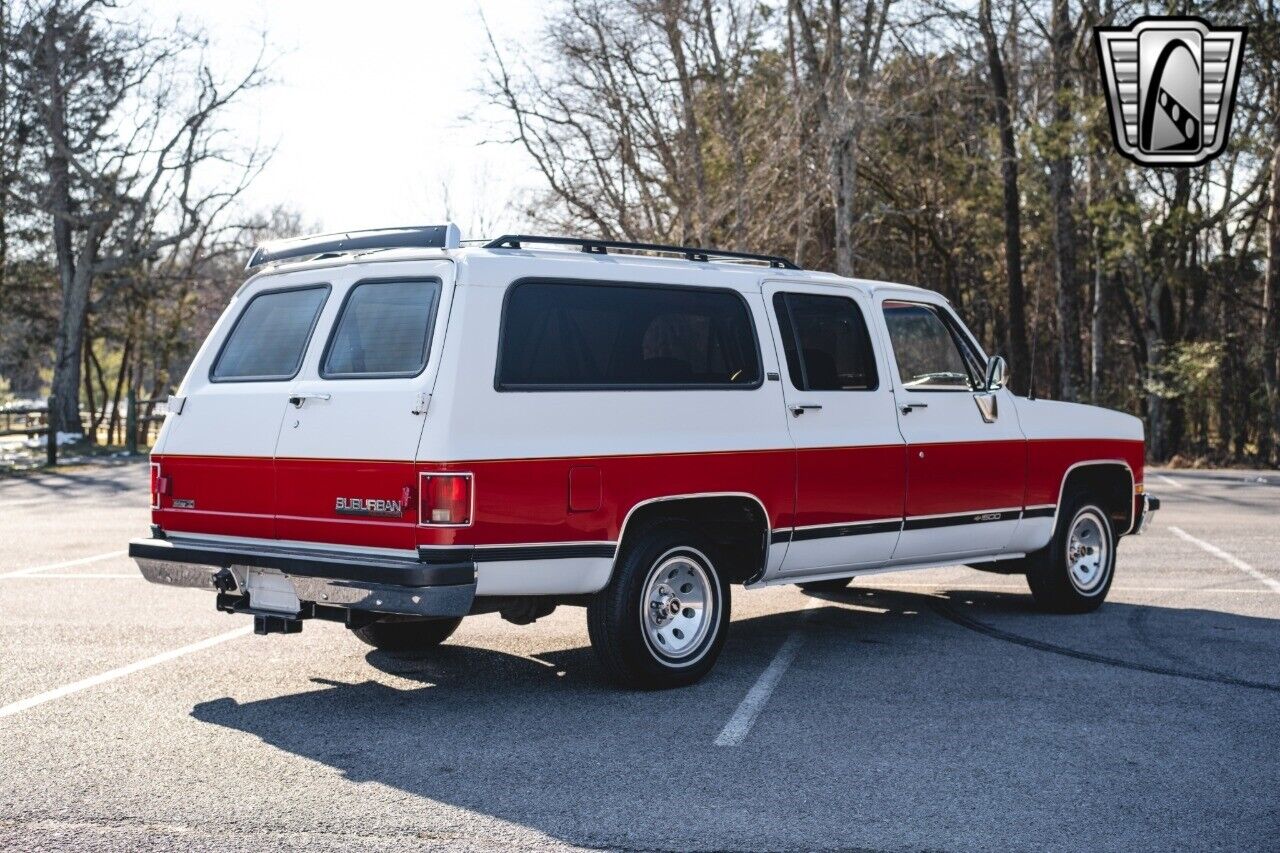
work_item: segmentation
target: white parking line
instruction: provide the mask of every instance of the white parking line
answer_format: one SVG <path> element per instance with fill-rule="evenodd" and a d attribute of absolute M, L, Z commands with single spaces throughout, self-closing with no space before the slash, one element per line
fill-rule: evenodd
<path fill-rule="evenodd" d="M 800 617 L 800 622 L 784 642 L 771 662 L 748 692 L 716 739 L 715 746 L 736 746 L 746 738 L 782 677 L 793 661 L 804 640 L 803 628 L 812 608 L 824 603 L 821 599 L 813 599 L 806 606 Z"/>
<path fill-rule="evenodd" d="M 7 572 L 0 574 L 0 579 L 30 575 L 46 571 L 88 564 L 108 559 L 126 556 L 127 551 L 114 551 L 96 555 L 57 563 L 25 568 Z"/>
<path fill-rule="evenodd" d="M 1175 488 L 1186 488 L 1183 484 L 1176 480 L 1166 475 L 1153 472 L 1153 476 L 1162 481 L 1162 482 Z"/>
<path fill-rule="evenodd" d="M 4 501 L 0 502 L 0 509 L 33 505 L 43 503 L 51 502 L 54 498 L 31 498 L 27 499 Z"/>
<path fill-rule="evenodd" d="M 932 583 L 896 583 L 892 586 L 853 586 L 851 590 L 861 592 L 887 592 L 920 590 L 998 592 L 1029 592 L 1027 584 L 1016 584 L 998 585 L 965 583 L 961 578 L 953 581 Z M 1110 589 L 1110 593 L 1228 593 L 1232 594 L 1245 593 L 1263 593 L 1268 591 L 1254 588 L 1185 587 L 1167 586 L 1123 586 L 1113 585 Z"/>
<path fill-rule="evenodd" d="M 14 578 L 36 580 L 59 579 L 125 579 L 144 580 L 143 576 L 139 573 L 126 574 L 122 573 L 58 573 L 51 572 L 31 575 L 16 575 Z"/>
<path fill-rule="evenodd" d="M 1257 570 L 1249 564 L 1220 548 L 1210 543 L 1193 536 L 1176 526 L 1168 528 L 1178 537 L 1195 545 L 1261 582 L 1276 593 L 1280 593 L 1280 581 Z"/>
<path fill-rule="evenodd" d="M 40 705 L 95 686 L 120 678 L 191 653 L 203 650 L 221 643 L 241 637 L 251 633 L 253 627 L 247 626 L 176 649 L 115 669 L 0 707 L 0 718 L 13 715 Z"/>

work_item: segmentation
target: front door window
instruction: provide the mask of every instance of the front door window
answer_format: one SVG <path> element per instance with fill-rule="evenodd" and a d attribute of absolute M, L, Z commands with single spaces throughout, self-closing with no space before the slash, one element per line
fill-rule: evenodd
<path fill-rule="evenodd" d="M 913 390 L 958 390 L 971 391 L 977 388 L 980 374 L 975 358 L 961 343 L 935 307 L 926 304 L 898 301 L 886 301 L 883 306 L 886 322 L 903 388 Z"/>

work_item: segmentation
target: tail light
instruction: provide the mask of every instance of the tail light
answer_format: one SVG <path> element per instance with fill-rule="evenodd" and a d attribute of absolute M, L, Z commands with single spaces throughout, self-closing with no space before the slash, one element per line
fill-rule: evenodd
<path fill-rule="evenodd" d="M 151 509 L 160 509 L 160 496 L 168 492 L 168 478 L 162 476 L 160 463 L 154 462 L 150 462 L 150 485 Z"/>
<path fill-rule="evenodd" d="M 423 525 L 456 526 L 470 525 L 472 518 L 472 475 L 468 473 L 422 473 L 420 477 L 420 490 L 419 523 Z"/>

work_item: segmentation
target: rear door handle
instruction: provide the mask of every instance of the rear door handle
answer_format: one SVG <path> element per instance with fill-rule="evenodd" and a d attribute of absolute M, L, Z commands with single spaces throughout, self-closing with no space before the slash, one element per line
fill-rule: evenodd
<path fill-rule="evenodd" d="M 305 401 L 311 399 L 326 401 L 331 400 L 331 395 L 327 393 L 300 393 L 292 395 L 288 398 L 289 403 L 297 408 L 301 408 Z"/>
<path fill-rule="evenodd" d="M 928 403 L 905 403 L 900 406 L 900 412 L 904 415 L 908 415 L 915 409 L 928 407 Z"/>
<path fill-rule="evenodd" d="M 819 404 L 794 404 L 789 407 L 794 417 L 798 417 L 806 412 L 811 410 L 816 411 L 821 410 L 823 407 Z"/>

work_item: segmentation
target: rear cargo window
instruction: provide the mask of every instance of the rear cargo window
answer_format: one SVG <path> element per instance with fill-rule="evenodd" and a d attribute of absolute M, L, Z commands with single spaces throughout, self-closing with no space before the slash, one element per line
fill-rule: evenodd
<path fill-rule="evenodd" d="M 547 282 L 519 282 L 510 289 L 503 316 L 497 379 L 498 390 L 651 388 L 753 388 L 761 383 L 761 368 L 753 325 L 744 299 L 737 292 L 685 287 Z"/>
<path fill-rule="evenodd" d="M 437 280 L 364 281 L 352 288 L 343 307 L 325 357 L 321 373 L 324 378 L 377 377 L 400 377 L 417 375 L 425 367 L 433 323 L 441 291 L 441 283 Z"/>
<path fill-rule="evenodd" d="M 299 370 L 305 349 L 329 290 L 327 285 L 260 293 L 251 299 L 239 316 L 210 373 L 211 381 L 275 381 L 292 379 Z"/>

